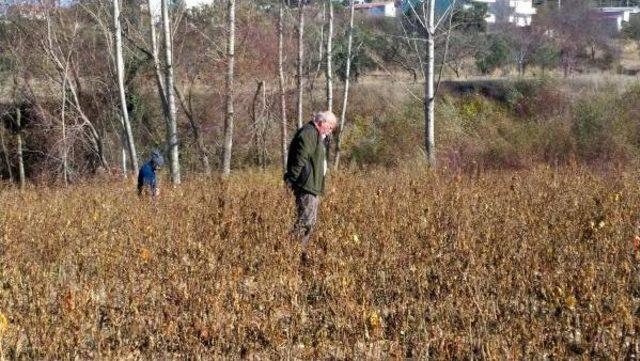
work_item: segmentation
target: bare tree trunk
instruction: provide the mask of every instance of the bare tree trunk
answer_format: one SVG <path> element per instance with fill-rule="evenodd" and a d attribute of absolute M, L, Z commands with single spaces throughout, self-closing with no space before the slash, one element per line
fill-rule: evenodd
<path fill-rule="evenodd" d="M 268 121 L 267 109 L 266 82 L 262 80 L 261 106 L 260 125 L 260 140 L 261 145 L 260 149 L 261 159 L 261 165 L 263 169 L 266 168 L 268 155 L 267 148 L 267 140 L 266 142 L 267 134 L 267 119 Z"/>
<path fill-rule="evenodd" d="M 138 168 L 138 163 L 137 154 L 127 108 L 124 80 L 124 65 L 122 45 L 122 32 L 120 18 L 119 0 L 112 0 L 113 4 L 114 29 L 115 43 L 115 56 L 118 82 L 121 111 L 121 118 L 124 129 L 125 136 L 122 140 L 126 140 L 126 143 L 131 161 L 132 171 L 136 171 Z M 126 179 L 127 172 L 123 167 L 123 175 Z"/>
<path fill-rule="evenodd" d="M 91 121 L 84 112 L 79 99 L 80 83 L 79 77 L 76 69 L 72 66 L 72 71 L 74 75 L 74 79 L 69 78 L 67 69 L 68 69 L 69 59 L 65 60 L 65 66 L 57 54 L 53 39 L 51 27 L 51 19 L 48 13 L 46 18 L 47 24 L 47 36 L 46 43 L 42 39 L 42 48 L 48 55 L 62 76 L 64 81 L 66 78 L 66 83 L 72 96 L 73 103 L 72 104 L 83 122 L 83 126 L 87 127 L 90 133 L 89 137 L 89 141 L 93 148 L 102 166 L 108 173 L 109 167 L 105 157 L 101 136 Z"/>
<path fill-rule="evenodd" d="M 62 94 L 61 117 L 61 126 L 62 148 L 61 153 L 63 172 L 63 182 L 65 187 L 69 186 L 68 185 L 69 176 L 68 163 L 67 148 L 66 125 L 66 104 L 67 100 L 66 96 L 67 78 L 66 74 L 67 70 L 66 65 L 64 69 L 64 74 L 62 78 Z"/>
<path fill-rule="evenodd" d="M 200 126 L 196 120 L 193 112 L 191 91 L 189 92 L 188 99 L 185 99 L 183 95 L 176 86 L 175 90 L 176 96 L 177 96 L 182 108 L 190 123 L 190 124 L 194 138 L 198 147 L 199 156 L 202 163 L 204 173 L 207 175 L 211 175 L 211 169 L 208 154 L 208 152 L 201 134 L 201 130 Z"/>
<path fill-rule="evenodd" d="M 231 168 L 231 159 L 233 140 L 234 114 L 234 74 L 235 52 L 235 0 L 228 0 L 228 31 L 227 54 L 227 66 L 226 89 L 226 107 L 224 129 L 224 143 L 222 169 L 223 176 L 229 175 Z"/>
<path fill-rule="evenodd" d="M 317 106 L 316 102 L 315 93 L 315 87 L 316 81 L 319 75 L 322 68 L 324 57 L 324 49 L 325 45 L 324 36 L 324 28 L 326 20 L 326 2 L 322 2 L 322 13 L 320 33 L 320 37 L 318 51 L 318 60 L 316 68 L 313 75 L 310 79 L 310 90 L 311 104 L 314 109 Z"/>
<path fill-rule="evenodd" d="M 127 159 L 127 155 L 126 136 L 123 130 L 123 134 L 121 135 L 122 141 L 121 140 L 122 145 L 121 150 L 121 170 L 123 174 L 123 178 L 126 179 L 128 178 Z M 122 123 L 122 118 L 121 121 Z"/>
<path fill-rule="evenodd" d="M 74 107 L 80 117 L 83 121 L 84 125 L 86 125 L 90 132 L 90 141 L 99 159 L 101 165 L 108 173 L 109 169 L 109 166 L 106 160 L 104 152 L 104 148 L 102 142 L 102 138 L 100 134 L 88 117 L 82 109 L 76 87 L 71 79 L 67 79 L 67 83 L 72 96 L 73 102 Z M 66 74 L 63 76 L 67 76 Z"/>
<path fill-rule="evenodd" d="M 287 165 L 287 143 L 288 139 L 287 132 L 286 97 L 285 90 L 285 82 L 283 66 L 284 61 L 283 56 L 284 8 L 284 3 L 281 1 L 279 10 L 278 27 L 278 70 L 280 93 L 281 119 L 281 156 L 283 169 L 286 169 Z"/>
<path fill-rule="evenodd" d="M 177 118 L 174 94 L 173 64 L 172 59 L 172 43 L 171 30 L 168 7 L 168 0 L 161 0 L 163 28 L 165 47 L 165 86 L 168 115 L 166 125 L 166 135 L 169 154 L 170 168 L 172 183 L 176 185 L 181 183 L 177 128 Z"/>
<path fill-rule="evenodd" d="M 332 53 L 333 23 L 334 19 L 333 4 L 333 0 L 328 0 L 328 10 L 329 14 L 328 21 L 328 29 L 326 49 L 326 74 L 325 72 L 326 80 L 326 107 L 328 111 L 333 112 L 333 82 L 332 59 Z"/>
<path fill-rule="evenodd" d="M 338 171 L 341 154 L 341 147 L 342 135 L 345 120 L 348 101 L 350 78 L 350 72 L 351 64 L 354 21 L 354 0 L 350 0 L 350 12 L 348 33 L 346 66 L 342 108 L 336 140 L 336 150 L 334 164 L 334 169 Z"/>
<path fill-rule="evenodd" d="M 157 39 L 156 28 L 153 14 L 151 13 L 152 5 L 152 0 L 148 0 L 147 4 L 150 10 L 150 24 L 151 50 L 151 54 L 154 66 L 155 78 L 159 96 L 163 110 L 163 113 L 166 120 L 168 117 L 168 107 L 167 103 L 165 87 L 162 78 L 162 74 L 160 62 L 158 53 L 158 44 Z"/>
<path fill-rule="evenodd" d="M 435 75 L 435 44 L 434 40 L 435 34 L 435 0 L 428 1 L 426 17 L 426 31 L 427 35 L 426 50 L 426 54 L 427 60 L 425 72 L 425 90 L 424 101 L 425 123 L 425 148 L 427 155 L 427 159 L 431 168 L 435 168 L 436 164 L 435 131 L 434 127 L 435 123 L 435 89 L 434 85 Z"/>
<path fill-rule="evenodd" d="M 304 1 L 299 0 L 299 4 L 298 8 L 299 12 L 298 17 L 298 50 L 297 73 L 298 100 L 297 119 L 297 124 L 298 128 L 301 128 L 303 123 L 303 74 L 304 52 Z"/>
<path fill-rule="evenodd" d="M 4 126 L 0 126 L 0 145 L 2 149 L 4 157 L 4 160 L 6 164 L 10 182 L 13 183 L 14 180 L 10 162 L 7 148 L 5 143 L 4 136 L 5 129 Z"/>
<path fill-rule="evenodd" d="M 16 109 L 16 115 L 17 135 L 17 150 L 18 162 L 19 180 L 20 188 L 24 188 L 26 183 L 24 166 L 23 151 L 22 127 L 21 110 L 18 106 Z"/>
<path fill-rule="evenodd" d="M 254 136 L 257 163 L 263 170 L 266 166 L 266 142 L 265 138 L 266 126 L 265 118 L 266 114 L 266 85 L 265 81 L 259 81 L 253 99 L 251 111 L 252 119 L 254 126 Z M 258 99 L 260 99 L 260 109 L 259 114 L 257 109 L 258 105 Z"/>
<path fill-rule="evenodd" d="M 260 93 L 262 91 L 263 81 L 257 81 L 257 88 L 254 94 L 251 109 L 251 118 L 253 126 L 253 135 L 252 140 L 254 144 L 255 154 L 255 160 L 257 165 L 261 167 L 262 166 L 261 159 L 261 154 L 260 150 L 261 145 L 260 138 L 260 118 L 257 111 L 257 104 Z"/>
<path fill-rule="evenodd" d="M 418 44 L 418 40 L 412 37 L 407 30 L 403 22 L 399 22 L 402 26 L 403 31 L 406 41 L 407 45 L 415 51 L 418 61 L 418 67 L 421 72 L 423 77 L 425 77 L 424 70 L 425 68 L 424 61 L 421 55 L 421 51 Z M 412 72 L 415 82 L 418 76 L 416 70 L 412 67 Z M 415 14 L 415 9 L 414 12 Z"/>

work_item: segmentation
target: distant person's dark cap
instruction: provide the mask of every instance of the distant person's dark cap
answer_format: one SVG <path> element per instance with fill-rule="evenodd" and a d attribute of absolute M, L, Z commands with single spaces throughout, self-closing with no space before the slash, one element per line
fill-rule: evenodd
<path fill-rule="evenodd" d="M 155 150 L 151 152 L 151 156 L 150 159 L 154 164 L 156 167 L 160 167 L 164 165 L 164 159 L 162 155 L 159 151 Z"/>

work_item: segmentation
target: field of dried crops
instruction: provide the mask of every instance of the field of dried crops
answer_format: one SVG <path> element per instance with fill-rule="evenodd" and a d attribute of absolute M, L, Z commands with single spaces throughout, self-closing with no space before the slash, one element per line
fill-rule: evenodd
<path fill-rule="evenodd" d="M 311 266 L 300 266 L 299 251 L 288 235 L 292 225 L 293 201 L 275 172 L 263 174 L 249 171 L 237 173 L 228 180 L 193 180 L 176 189 L 164 189 L 158 203 L 137 199 L 132 186 L 124 191 L 121 182 L 86 184 L 67 189 L 5 190 L 0 193 L 0 339 L 3 358 L 70 359 L 174 358 L 178 357 L 280 359 L 393 359 L 409 357 L 419 359 L 565 359 L 570 357 L 612 359 L 638 358 L 640 345 L 640 256 L 635 238 L 640 206 L 638 176 L 632 171 L 591 172 L 583 168 L 487 173 L 472 177 L 405 169 L 338 174 L 329 179 L 329 191 L 322 203 L 319 228 L 314 239 Z"/>

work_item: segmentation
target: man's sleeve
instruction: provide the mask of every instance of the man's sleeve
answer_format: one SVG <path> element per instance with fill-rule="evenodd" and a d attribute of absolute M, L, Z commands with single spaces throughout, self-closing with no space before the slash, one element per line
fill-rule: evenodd
<path fill-rule="evenodd" d="M 304 167 L 308 160 L 309 154 L 307 140 L 304 136 L 304 134 L 298 134 L 298 136 L 294 137 L 290 146 L 287 165 L 287 172 L 284 180 L 292 184 L 298 179 Z"/>

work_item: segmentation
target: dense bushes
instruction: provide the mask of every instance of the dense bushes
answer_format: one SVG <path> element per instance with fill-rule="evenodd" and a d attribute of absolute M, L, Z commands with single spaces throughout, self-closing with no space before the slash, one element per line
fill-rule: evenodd
<path fill-rule="evenodd" d="M 640 126 L 637 116 L 640 105 L 640 87 L 636 86 L 624 91 L 619 91 L 612 87 L 596 88 L 586 84 L 574 88 L 576 94 L 570 94 L 562 88 L 562 84 L 546 79 L 510 82 L 488 82 L 470 87 L 466 85 L 458 88 L 450 87 L 439 99 L 437 110 L 436 133 L 440 164 L 449 167 L 471 170 L 477 168 L 527 168 L 539 162 L 558 165 L 576 161 L 597 165 L 610 162 L 620 164 L 635 164 L 640 153 Z M 354 164 L 393 164 L 399 160 L 419 156 L 422 144 L 424 124 L 421 101 L 417 98 L 401 98 L 396 96 L 391 106 L 381 113 L 355 115 L 347 130 L 346 152 Z M 378 97 L 368 94 L 372 102 L 385 97 L 381 93 Z M 358 104 L 365 109 L 367 104 Z"/>

